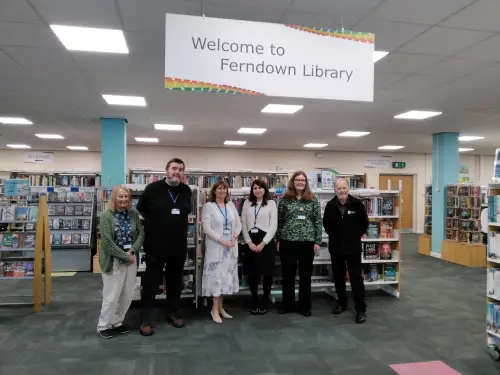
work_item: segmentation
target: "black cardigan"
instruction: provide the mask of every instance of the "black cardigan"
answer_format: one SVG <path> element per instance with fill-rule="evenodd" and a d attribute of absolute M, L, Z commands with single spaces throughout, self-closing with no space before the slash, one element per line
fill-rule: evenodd
<path fill-rule="evenodd" d="M 346 209 L 343 217 L 339 208 L 340 202 L 336 196 L 326 204 L 323 220 L 323 225 L 329 237 L 329 249 L 330 253 L 339 252 L 345 254 L 353 254 L 362 252 L 361 242 L 361 238 L 365 233 L 368 227 L 369 221 L 365 207 L 361 201 L 349 195 L 346 202 Z"/>

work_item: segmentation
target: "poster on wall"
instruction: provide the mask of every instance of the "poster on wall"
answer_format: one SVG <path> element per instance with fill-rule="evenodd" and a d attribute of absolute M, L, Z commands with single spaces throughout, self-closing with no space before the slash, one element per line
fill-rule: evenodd
<path fill-rule="evenodd" d="M 26 196 L 29 195 L 30 190 L 29 187 L 29 179 L 8 179 L 4 181 L 4 195 L 8 197 Z"/>
<path fill-rule="evenodd" d="M 374 70 L 373 58 L 375 34 L 333 29 L 193 16 L 166 13 L 165 63 L 165 87 L 170 90 L 254 95 L 373 102 Z"/>
<path fill-rule="evenodd" d="M 321 176 L 322 190 L 334 190 L 335 177 L 334 173 L 330 170 L 322 170 L 321 172 Z"/>

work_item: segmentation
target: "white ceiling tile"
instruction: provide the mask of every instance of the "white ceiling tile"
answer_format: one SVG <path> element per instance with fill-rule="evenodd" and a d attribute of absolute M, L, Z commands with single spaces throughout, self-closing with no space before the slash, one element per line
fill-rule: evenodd
<path fill-rule="evenodd" d="M 471 46 L 489 37 L 491 33 L 464 30 L 439 27 L 434 27 L 414 39 L 400 49 L 400 52 L 415 53 L 444 56 L 449 56 L 457 53 L 462 50 Z"/>
<path fill-rule="evenodd" d="M 37 15 L 29 5 L 26 0 L 2 0 L 0 3 L 0 21 L 11 22 L 38 23 L 42 22 Z"/>
<path fill-rule="evenodd" d="M 165 30 L 165 13 L 174 13 L 201 16 L 201 6 L 200 2 L 193 1 L 171 0 L 167 1 L 161 0 L 149 0 L 146 7 L 142 1 L 132 0 L 117 0 L 117 5 L 122 17 L 124 25 L 124 29 L 128 31 L 154 31 L 164 34 Z M 207 16 L 216 16 L 212 14 L 207 13 Z"/>
<path fill-rule="evenodd" d="M 64 50 L 49 50 L 37 48 L 17 47 L 4 47 L 3 50 L 24 67 L 39 69 L 49 68 L 52 69 L 71 69 L 76 67 L 68 51 Z"/>
<path fill-rule="evenodd" d="M 356 25 L 356 31 L 370 32 L 375 34 L 375 49 L 387 51 L 392 51 L 405 44 L 415 37 L 428 29 L 429 26 L 379 20 L 368 18 Z"/>
<path fill-rule="evenodd" d="M 440 76 L 457 77 L 472 73 L 487 66 L 493 64 L 488 61 L 482 61 L 460 58 L 453 57 L 451 58 L 447 58 L 430 65 L 417 72 L 427 75 Z"/>
<path fill-rule="evenodd" d="M 375 64 L 375 73 L 413 73 L 443 58 L 437 56 L 433 56 L 413 54 L 394 53 L 386 56 Z"/>
<path fill-rule="evenodd" d="M 372 18 L 390 20 L 400 22 L 406 22 L 423 24 L 428 25 L 433 25 L 477 0 L 410 0 L 386 0 L 369 16 Z"/>
<path fill-rule="evenodd" d="M 500 8 L 500 1 L 496 0 L 480 0 L 447 19 L 442 22 L 441 25 L 451 27 L 475 30 L 480 30 L 496 32 L 500 32 L 500 24 L 499 20 Z"/>
<path fill-rule="evenodd" d="M 0 46 L 13 46 L 34 47 L 52 49 L 62 48 L 62 46 L 57 38 L 53 33 L 48 26 L 40 24 L 10 23 L 0 22 Z"/>
<path fill-rule="evenodd" d="M 457 56 L 467 58 L 479 60 L 500 61 L 500 36 L 494 36 L 490 38 L 469 48 L 465 50 L 460 52 Z"/>
<path fill-rule="evenodd" d="M 251 21 L 266 22 L 280 22 L 283 16 L 284 10 L 282 9 L 269 7 L 269 8 L 246 5 L 229 5 L 212 1 L 207 1 L 205 7 L 205 16 L 230 19 Z"/>
<path fill-rule="evenodd" d="M 293 0 L 210 0 L 213 2 L 220 3 L 228 5 L 237 5 L 254 6 L 264 8 L 277 8 L 284 9 L 288 7 L 292 4 Z M 202 0 L 196 0 L 194 1 L 200 3 Z M 194 0 L 187 0 L 192 1 Z"/>
<path fill-rule="evenodd" d="M 288 10 L 284 15 L 281 20 L 282 23 L 287 24 L 298 25 L 302 25 L 314 27 L 331 28 L 340 28 L 340 17 L 335 17 L 329 14 L 313 13 L 300 11 Z M 346 29 L 351 27 L 346 24 Z"/>
<path fill-rule="evenodd" d="M 333 19 L 329 24 L 333 23 L 334 27 L 340 28 L 342 24 L 341 19 L 343 5 L 344 27 L 352 29 L 355 25 L 365 17 L 383 1 L 379 0 L 351 0 L 347 1 L 341 0 L 295 0 L 290 8 L 296 11 L 307 12 L 326 15 L 331 15 Z M 297 22 L 300 24 L 305 24 L 302 22 Z"/>
<path fill-rule="evenodd" d="M 75 26 L 102 27 L 100 28 L 120 29 L 122 28 L 119 17 L 116 11 L 113 0 L 31 0 L 31 2 L 38 11 L 43 17 L 48 24 L 61 24 Z"/>
<path fill-rule="evenodd" d="M 453 78 L 441 76 L 439 77 L 434 76 L 416 75 L 411 75 L 392 84 L 387 88 L 391 89 L 414 90 L 418 90 L 431 88 L 450 80 Z"/>
<path fill-rule="evenodd" d="M 387 73 L 376 73 L 374 77 L 374 85 L 375 89 L 380 89 L 384 88 L 405 77 L 406 75 L 407 74 Z"/>

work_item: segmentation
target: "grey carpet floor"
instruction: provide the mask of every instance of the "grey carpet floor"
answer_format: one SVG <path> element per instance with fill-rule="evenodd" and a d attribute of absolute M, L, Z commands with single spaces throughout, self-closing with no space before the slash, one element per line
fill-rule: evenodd
<path fill-rule="evenodd" d="M 280 317 L 274 310 L 265 316 L 251 316 L 246 309 L 247 298 L 239 297 L 228 301 L 226 309 L 236 317 L 218 326 L 211 321 L 205 307 L 195 310 L 188 305 L 183 309 L 188 325 L 183 329 L 176 329 L 163 322 L 158 313 L 156 334 L 146 339 L 136 332 L 109 340 L 96 337 L 95 326 L 100 307 L 100 277 L 92 274 L 79 274 L 73 277 L 53 278 L 53 304 L 34 315 L 29 307 L 0 307 L 0 375 L 94 374 L 105 375 L 166 375 L 301 374 L 370 375 L 396 374 L 388 365 L 408 362 L 440 360 L 464 375 L 491 375 L 499 372 L 500 364 L 488 356 L 485 343 L 485 270 L 465 268 L 416 254 L 418 236 L 405 234 L 403 245 L 401 299 L 382 293 L 368 293 L 368 322 L 363 325 L 355 325 L 352 311 L 337 317 L 329 314 L 334 301 L 324 294 L 314 295 L 313 316 L 308 318 L 293 314 Z M 5 302 L 7 294 L 28 292 L 31 284 L 24 281 L 0 281 L 0 298 Z M 138 326 L 138 306 L 133 306 L 126 319 L 130 325 Z"/>

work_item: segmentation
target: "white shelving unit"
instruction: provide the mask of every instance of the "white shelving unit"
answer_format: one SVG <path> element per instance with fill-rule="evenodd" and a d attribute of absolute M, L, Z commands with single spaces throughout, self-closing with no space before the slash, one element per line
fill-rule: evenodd
<path fill-rule="evenodd" d="M 489 353 L 494 360 L 500 360 L 500 184 L 489 184 L 488 207 L 488 237 L 487 260 L 487 314 L 486 325 L 487 345 Z"/>

